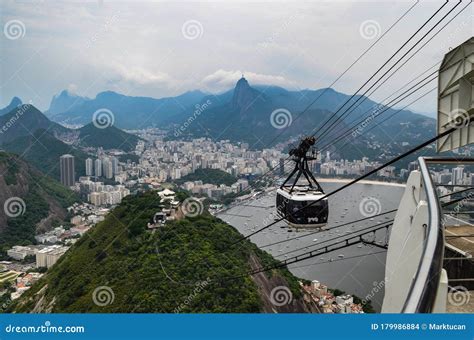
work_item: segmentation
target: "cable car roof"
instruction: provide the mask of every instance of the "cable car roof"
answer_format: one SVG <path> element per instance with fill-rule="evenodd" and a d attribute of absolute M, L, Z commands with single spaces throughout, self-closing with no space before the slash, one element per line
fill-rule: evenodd
<path fill-rule="evenodd" d="M 290 188 L 283 188 L 277 189 L 277 193 L 288 199 L 296 201 L 311 201 L 318 200 L 325 196 L 325 194 L 315 188 L 304 187 L 302 191 L 301 188 L 296 186 L 291 194 L 289 192 Z M 328 200 L 325 197 L 324 200 Z"/>

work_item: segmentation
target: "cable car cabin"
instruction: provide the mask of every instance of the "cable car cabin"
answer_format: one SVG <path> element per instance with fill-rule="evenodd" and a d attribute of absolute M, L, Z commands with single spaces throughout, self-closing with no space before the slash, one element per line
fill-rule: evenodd
<path fill-rule="evenodd" d="M 311 172 L 308 165 L 308 161 L 316 160 L 314 147 L 315 141 L 315 137 L 307 137 L 302 139 L 298 147 L 290 150 L 289 155 L 295 163 L 294 169 L 277 191 L 277 195 L 276 204 L 277 212 L 289 225 L 297 228 L 314 227 L 322 227 L 327 224 L 328 214 L 328 202 L 323 190 Z M 306 179 L 306 184 L 299 183 L 300 179 Z M 310 155 L 307 154 L 311 151 Z"/>
<path fill-rule="evenodd" d="M 319 200 L 326 195 L 318 189 L 295 187 L 290 195 L 289 188 L 281 188 L 277 190 L 277 200 L 276 204 L 278 214 L 291 226 L 296 228 L 317 227 L 322 227 L 327 224 L 328 214 L 328 199 L 326 198 Z"/>

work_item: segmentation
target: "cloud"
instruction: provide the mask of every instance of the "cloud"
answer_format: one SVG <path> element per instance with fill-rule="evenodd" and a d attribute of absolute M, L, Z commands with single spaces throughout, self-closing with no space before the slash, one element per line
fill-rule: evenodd
<path fill-rule="evenodd" d="M 237 3 L 233 2 L 205 3 L 106 1 L 101 5 L 94 1 L 25 1 L 3 0 L 0 19 L 3 25 L 10 20 L 21 20 L 26 28 L 26 35 L 20 39 L 11 40 L 0 37 L 3 52 L 0 64 L 3 73 L 0 85 L 0 106 L 7 105 L 13 96 L 19 96 L 26 101 L 31 98 L 41 109 L 47 109 L 53 95 L 68 87 L 72 83 L 80 95 L 91 97 L 102 91 L 111 90 L 132 95 L 160 97 L 173 96 L 192 89 L 199 89 L 210 92 L 219 92 L 232 88 L 243 72 L 251 84 L 277 85 L 293 90 L 305 88 L 317 89 L 328 86 L 374 42 L 360 36 L 360 23 L 369 20 L 377 20 L 383 32 L 412 5 L 403 1 L 356 2 L 352 1 L 300 1 L 284 2 L 274 1 Z M 335 90 L 350 94 L 357 90 L 367 79 L 440 5 L 434 1 L 421 2 L 334 85 Z M 465 27 L 472 22 L 471 13 L 467 10 L 453 21 L 385 84 L 371 96 L 375 100 L 382 100 L 413 77 L 439 60 L 449 47 L 453 47 L 469 38 L 472 32 Z M 182 26 L 187 20 L 198 20 L 205 31 L 199 39 L 190 40 L 183 37 Z M 412 106 L 422 111 L 434 111 L 437 105 L 434 93 Z"/>
<path fill-rule="evenodd" d="M 204 86 L 209 90 L 218 92 L 226 90 L 233 87 L 238 80 L 244 75 L 247 80 L 253 85 L 273 85 L 285 87 L 290 86 L 290 81 L 279 75 L 270 75 L 238 70 L 226 70 L 220 69 L 206 76 L 201 80 L 200 84 Z"/>
<path fill-rule="evenodd" d="M 112 73 L 112 77 L 121 82 L 128 82 L 133 84 L 142 85 L 156 85 L 171 84 L 171 77 L 167 74 L 163 72 L 155 72 L 144 68 L 140 66 L 125 66 L 124 64 L 116 63 L 112 63 L 109 67 L 110 72 Z"/>
<path fill-rule="evenodd" d="M 70 83 L 67 88 L 68 92 L 72 94 L 77 94 L 78 86 L 76 84 L 72 83 Z"/>

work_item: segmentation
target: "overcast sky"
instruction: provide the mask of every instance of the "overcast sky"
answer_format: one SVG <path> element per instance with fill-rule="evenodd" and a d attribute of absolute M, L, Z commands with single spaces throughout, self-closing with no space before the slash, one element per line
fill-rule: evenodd
<path fill-rule="evenodd" d="M 357 1 L 265 2 L 224 2 L 80 1 L 0 0 L 2 5 L 1 20 L 3 32 L 0 38 L 1 50 L 1 80 L 0 105 L 5 107 L 14 95 L 26 102 L 31 101 L 42 110 L 47 109 L 53 95 L 65 89 L 83 96 L 94 97 L 101 91 L 110 90 L 133 96 L 161 97 L 178 95 L 186 91 L 196 89 L 209 92 L 220 92 L 231 88 L 243 73 L 251 84 L 274 84 L 293 90 L 322 88 L 327 86 L 406 11 L 415 1 L 361 2 Z M 334 86 L 336 90 L 351 94 L 361 86 L 384 61 L 424 23 L 444 1 L 425 1 L 420 3 L 396 26 L 352 69 Z M 469 7 L 450 24 L 373 96 L 374 100 L 381 100 L 440 60 L 450 47 L 455 47 L 473 35 L 473 6 Z M 419 112 L 432 113 L 436 112 L 436 93 L 410 107 Z M 447 5 L 442 13 L 446 13 L 455 3 Z M 451 17 L 461 9 L 463 3 L 452 13 Z"/>

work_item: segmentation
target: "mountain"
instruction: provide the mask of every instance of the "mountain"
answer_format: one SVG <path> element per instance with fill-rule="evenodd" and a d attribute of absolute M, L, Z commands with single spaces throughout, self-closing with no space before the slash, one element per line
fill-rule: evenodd
<path fill-rule="evenodd" d="M 309 133 L 314 126 L 324 119 L 330 116 L 330 111 L 325 109 L 313 108 L 300 117 L 298 112 L 303 109 L 306 98 L 300 98 L 300 95 L 280 88 L 274 88 L 257 90 L 251 86 L 245 78 L 241 78 L 232 92 L 216 96 L 206 96 L 198 106 L 174 117 L 166 123 L 175 125 L 174 136 L 180 138 L 188 136 L 201 137 L 209 137 L 213 139 L 222 140 L 228 139 L 234 142 L 248 142 L 252 149 L 256 149 L 274 145 L 278 142 L 286 141 L 291 137 L 304 133 Z"/>
<path fill-rule="evenodd" d="M 135 97 L 123 95 L 112 91 L 101 92 L 93 99 L 82 98 L 73 100 L 70 96 L 62 95 L 64 91 L 53 99 L 49 110 L 51 119 L 57 122 L 61 122 L 79 124 L 87 124 L 91 122 L 94 112 L 106 109 L 112 112 L 116 127 L 128 129 L 142 128 L 148 126 L 161 124 L 164 118 L 170 117 L 184 111 L 201 100 L 206 95 L 199 91 L 191 91 L 175 97 L 157 99 L 149 97 Z"/>
<path fill-rule="evenodd" d="M 264 100 L 262 93 L 250 87 L 248 82 L 243 76 L 236 84 L 233 94 L 231 109 L 239 109 L 244 112 L 248 107 L 252 105 L 262 97 L 261 100 Z"/>
<path fill-rule="evenodd" d="M 49 120 L 44 114 L 31 104 L 24 104 L 14 108 L 14 109 L 9 112 L 1 116 L 0 117 L 0 144 L 9 143 L 19 137 L 31 136 L 37 129 L 43 129 L 54 135 L 61 135 L 67 133 L 68 129 L 56 123 Z"/>
<path fill-rule="evenodd" d="M 75 158 L 75 168 L 76 176 L 81 176 L 85 175 L 85 161 L 87 154 L 73 146 L 64 143 L 48 131 L 43 129 L 38 129 L 30 135 L 18 137 L 10 142 L 0 146 L 7 151 L 18 155 L 40 170 L 47 175 L 57 180 L 60 178 L 59 161 L 60 156 L 66 154 L 72 154 Z"/>
<path fill-rule="evenodd" d="M 19 106 L 23 104 L 22 103 L 21 99 L 17 97 L 13 97 L 10 103 L 4 108 L 0 109 L 0 116 L 10 112 Z"/>
<path fill-rule="evenodd" d="M 67 90 L 63 90 L 61 93 L 53 97 L 49 109 L 44 113 L 50 117 L 60 113 L 65 112 L 75 106 L 79 106 L 90 99 L 83 97 L 79 96 L 72 93 Z"/>
<path fill-rule="evenodd" d="M 197 169 L 192 173 L 186 175 L 174 181 L 176 183 L 180 185 L 188 181 L 201 181 L 206 184 L 213 184 L 218 186 L 223 184 L 229 186 L 237 182 L 237 178 L 223 170 L 206 168 L 207 169 Z"/>
<path fill-rule="evenodd" d="M 386 108 L 365 97 L 357 96 L 352 97 L 329 88 L 316 90 L 289 91 L 277 86 L 251 86 L 245 78 L 241 78 L 233 90 L 220 95 L 204 97 L 199 105 L 199 111 L 193 107 L 165 122 L 174 125 L 169 138 L 198 137 L 208 137 L 219 140 L 229 139 L 234 142 L 247 142 L 253 150 L 287 141 L 301 135 L 317 133 L 316 137 L 327 130 L 331 123 L 319 131 L 324 122 L 339 110 L 338 116 L 344 114 L 333 130 L 320 140 L 319 146 L 329 145 L 344 132 L 356 125 L 360 126 L 362 135 L 357 139 L 350 135 L 337 143 L 337 147 L 345 144 L 343 151 L 331 147 L 334 156 L 349 159 L 358 159 L 362 156 L 370 156 L 380 154 L 380 150 L 374 147 L 374 143 L 379 144 L 395 143 L 397 148 L 404 142 L 416 144 L 433 136 L 436 128 L 434 119 L 406 110 L 389 109 L 376 118 L 375 113 Z M 341 110 L 340 106 L 348 100 L 348 103 Z M 349 109 L 354 112 L 343 114 Z M 383 122 L 388 117 L 392 118 Z"/>
<path fill-rule="evenodd" d="M 292 91 L 277 86 L 251 85 L 243 76 L 233 89 L 220 94 L 209 95 L 199 91 L 191 91 L 180 96 L 158 99 L 146 97 L 131 97 L 109 91 L 99 93 L 94 99 L 83 98 L 77 99 L 64 91 L 53 99 L 50 110 L 56 112 L 51 117 L 54 121 L 87 124 L 91 122 L 94 112 L 101 109 L 111 110 L 115 122 L 114 127 L 131 129 L 155 126 L 171 128 L 170 138 L 207 137 L 214 139 L 228 139 L 234 142 L 248 142 L 252 150 L 287 142 L 304 134 L 312 134 L 337 111 L 341 114 L 350 108 L 352 112 L 344 116 L 339 122 L 337 127 L 320 141 L 320 146 L 329 144 L 349 128 L 358 123 L 368 126 L 369 132 L 350 142 L 342 141 L 336 145 L 347 144 L 342 151 L 335 151 L 335 157 L 349 158 L 381 153 L 371 146 L 374 141 L 381 144 L 406 142 L 413 144 L 433 135 L 435 131 L 435 119 L 406 110 L 398 111 L 390 108 L 379 117 L 374 118 L 372 113 L 384 107 L 366 97 L 345 95 L 330 88 Z M 394 116 L 379 127 L 370 129 L 389 116 Z M 60 105 L 60 99 L 70 105 L 68 110 L 65 105 Z M 348 101 L 342 110 L 339 106 Z M 423 125 L 422 131 L 416 128 Z"/>
<path fill-rule="evenodd" d="M 120 149 L 127 152 L 135 150 L 135 147 L 140 138 L 134 135 L 125 132 L 113 126 L 109 126 L 104 128 L 98 128 L 92 122 L 78 129 L 80 141 L 80 145 L 86 147 L 101 147 L 105 149 Z"/>
<path fill-rule="evenodd" d="M 121 149 L 127 152 L 134 150 L 139 138 L 134 135 L 125 132 L 113 126 L 98 128 L 92 122 L 77 130 L 71 130 L 51 121 L 42 113 L 32 105 L 26 104 L 15 108 L 10 112 L 0 117 L 0 138 L 0 148 L 19 155 L 43 172 L 59 180 L 59 157 L 64 154 L 71 154 L 75 156 L 75 164 L 77 177 L 85 174 L 85 161 L 87 154 L 81 151 L 81 147 L 102 147 L 106 149 Z M 67 144 L 61 140 L 75 140 L 73 144 Z"/>
<path fill-rule="evenodd" d="M 29 290 L 11 306 L 13 312 L 56 313 L 80 313 L 89 312 L 112 313 L 123 312 L 138 313 L 192 313 L 307 312 L 297 279 L 286 269 L 280 269 L 250 277 L 243 275 L 252 268 L 276 263 L 272 257 L 247 240 L 234 247 L 228 245 L 243 237 L 237 230 L 206 213 L 196 217 L 168 222 L 154 232 L 147 231 L 147 224 L 161 206 L 155 192 L 150 191 L 139 195 L 126 197 L 121 204 L 73 245 L 65 255 Z M 272 304 L 272 290 L 276 287 L 289 295 L 288 304 Z"/>
<path fill-rule="evenodd" d="M 4 115 L 0 117 L 0 126 L 4 126 L 0 130 L 0 148 L 18 155 L 44 173 L 59 181 L 59 157 L 64 154 L 70 153 L 76 157 L 76 174 L 79 176 L 85 173 L 85 167 L 84 162 L 87 157 L 85 153 L 70 145 L 66 144 L 59 139 L 74 133 L 72 131 L 56 123 L 49 120 L 44 114 L 31 104 L 23 104 Z"/>
<path fill-rule="evenodd" d="M 6 213 L 0 214 L 0 253 L 4 253 L 7 247 L 17 244 L 31 244 L 34 240 L 35 231 L 47 230 L 56 224 L 64 221 L 67 215 L 67 208 L 79 199 L 76 194 L 56 181 L 45 175 L 19 157 L 5 152 L 0 152 L 0 189 L 0 204 Z M 7 211 L 13 213 L 8 217 Z"/>

